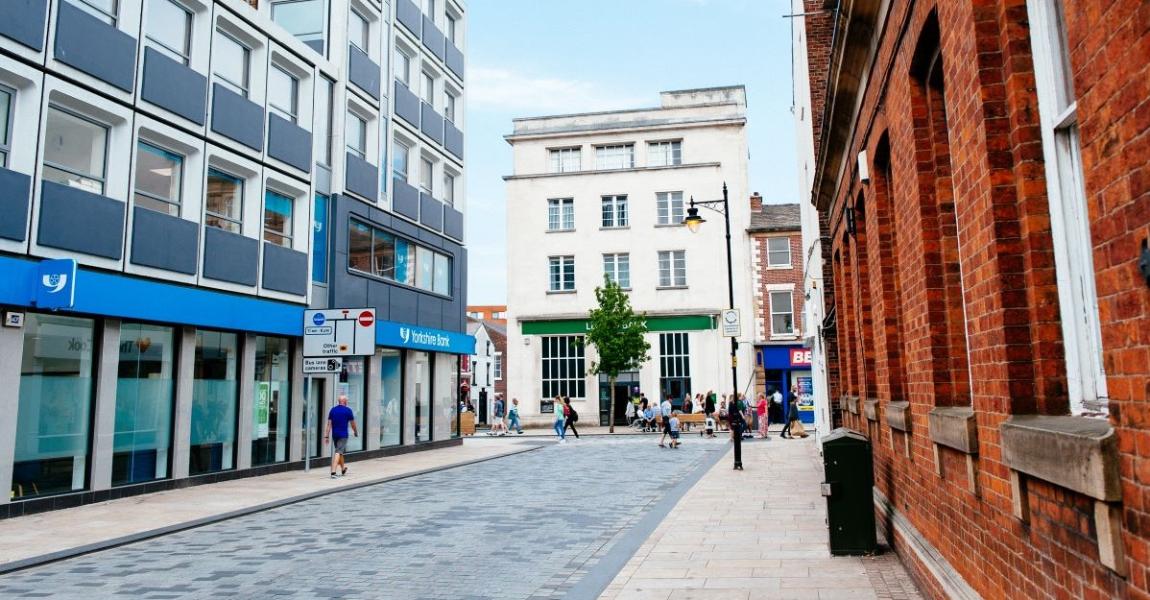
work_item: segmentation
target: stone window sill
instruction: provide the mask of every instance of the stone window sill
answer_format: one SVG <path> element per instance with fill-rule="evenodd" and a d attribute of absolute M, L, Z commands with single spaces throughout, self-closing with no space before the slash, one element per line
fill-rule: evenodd
<path fill-rule="evenodd" d="M 978 455 L 977 425 L 973 409 L 967 405 L 960 407 L 936 407 L 929 412 L 929 427 L 930 439 L 934 444 L 947 447 L 969 455 Z"/>
<path fill-rule="evenodd" d="M 547 295 L 556 295 L 571 294 L 575 294 L 578 292 L 575 290 L 550 290 L 546 291 Z"/>
<path fill-rule="evenodd" d="M 879 402 L 877 398 L 869 398 L 863 401 L 863 414 L 868 421 L 877 422 L 878 406 Z"/>
<path fill-rule="evenodd" d="M 1042 480 L 1094 499 L 1094 519 L 1100 562 L 1120 575 L 1126 575 L 1125 549 L 1122 539 L 1122 492 L 1117 435 L 1107 420 L 1069 416 L 1015 415 L 1000 426 L 1003 461 L 1010 470 L 1010 474 L 1014 516 L 1024 522 L 1029 522 L 1028 477 Z"/>
<path fill-rule="evenodd" d="M 886 411 L 886 421 L 891 428 L 904 432 L 910 432 L 911 416 L 910 405 L 908 401 L 892 401 L 887 404 Z"/>
<path fill-rule="evenodd" d="M 859 414 L 859 398 L 856 396 L 846 396 L 846 402 L 848 411 L 852 414 L 857 415 Z"/>

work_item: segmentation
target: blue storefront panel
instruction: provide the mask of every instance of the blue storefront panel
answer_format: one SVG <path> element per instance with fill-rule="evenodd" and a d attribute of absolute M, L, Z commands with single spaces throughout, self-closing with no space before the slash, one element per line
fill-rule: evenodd
<path fill-rule="evenodd" d="M 766 387 L 776 386 L 783 393 L 784 399 L 788 398 L 791 388 L 796 385 L 799 387 L 799 410 L 800 420 L 805 424 L 814 424 L 814 409 L 813 382 L 811 372 L 811 349 L 798 345 L 781 345 L 777 346 L 761 346 L 756 348 L 756 361 L 766 374 Z"/>

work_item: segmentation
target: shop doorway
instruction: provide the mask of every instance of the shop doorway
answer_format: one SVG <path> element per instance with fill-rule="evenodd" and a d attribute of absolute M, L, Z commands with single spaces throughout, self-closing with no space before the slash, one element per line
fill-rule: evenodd
<path fill-rule="evenodd" d="M 305 416 L 308 420 L 303 429 L 304 434 L 303 447 L 308 448 L 310 457 L 315 458 L 321 455 L 323 431 L 325 422 L 323 409 L 325 405 L 325 394 L 327 387 L 327 378 L 321 377 L 311 377 L 308 391 L 308 399 L 307 406 L 311 409 L 305 412 Z M 310 446 L 309 448 L 308 432 L 310 428 Z"/>
<path fill-rule="evenodd" d="M 670 377 L 661 379 L 661 394 L 660 401 L 665 398 L 670 397 L 673 410 L 681 410 L 684 396 L 691 393 L 691 385 L 689 377 Z"/>
<path fill-rule="evenodd" d="M 615 386 L 615 408 L 613 424 L 617 426 L 627 426 L 626 411 L 626 405 L 633 395 L 638 395 L 634 392 L 638 387 L 639 375 L 637 371 L 619 373 Z M 599 380 L 600 417 L 599 422 L 601 426 L 609 425 L 608 416 L 610 412 L 611 390 L 608 377 L 601 374 Z"/>

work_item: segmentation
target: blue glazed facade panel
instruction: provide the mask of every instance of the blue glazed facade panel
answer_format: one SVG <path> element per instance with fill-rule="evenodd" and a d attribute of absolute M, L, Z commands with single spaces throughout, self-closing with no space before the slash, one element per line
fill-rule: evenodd
<path fill-rule="evenodd" d="M 66 2 L 58 2 L 54 51 L 55 59 L 125 91 L 131 92 L 134 87 L 136 48 L 136 40 L 127 34 Z"/>
<path fill-rule="evenodd" d="M 149 47 L 145 49 L 143 79 L 141 94 L 142 99 L 164 108 L 202 126 L 206 118 L 206 104 L 207 82 L 206 77 L 184 65 Z"/>
<path fill-rule="evenodd" d="M 305 172 L 310 171 L 312 162 L 312 134 L 308 131 L 274 113 L 269 115 L 268 138 L 268 156 L 274 158 Z"/>
<path fill-rule="evenodd" d="M 45 29 L 48 0 L 5 0 L 4 18 L 0 18 L 0 34 L 38 52 L 44 50 Z"/>
<path fill-rule="evenodd" d="M 211 130 L 242 144 L 256 151 L 262 151 L 264 139 L 264 108 L 239 95 L 215 82 L 213 89 Z"/>
<path fill-rule="evenodd" d="M 224 231 L 214 227 L 205 227 L 204 242 L 203 276 L 212 279 L 249 286 L 255 286 L 257 282 L 259 251 L 259 242 L 252 238 Z"/>
<path fill-rule="evenodd" d="M 274 244 L 264 243 L 263 266 L 263 288 L 301 296 L 306 295 L 308 285 L 307 254 L 288 248 Z"/>
<path fill-rule="evenodd" d="M 27 239 L 28 212 L 30 203 L 31 179 L 28 175 L 6 169 L 0 168 L 0 238 L 23 242 Z"/>
<path fill-rule="evenodd" d="M 152 267 L 187 274 L 196 274 L 198 260 L 199 232 L 200 226 L 196 223 L 145 208 L 134 207 L 133 215 L 132 240 L 130 262 L 137 265 Z"/>
<path fill-rule="evenodd" d="M 122 259 L 124 231 L 125 205 L 120 201 L 49 181 L 42 181 L 37 244 L 117 260 Z"/>

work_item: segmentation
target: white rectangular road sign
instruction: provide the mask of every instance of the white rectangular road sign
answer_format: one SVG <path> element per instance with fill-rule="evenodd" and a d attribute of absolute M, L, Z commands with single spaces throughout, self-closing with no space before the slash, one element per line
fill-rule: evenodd
<path fill-rule="evenodd" d="M 343 309 L 306 310 L 304 314 L 304 340 L 303 355 L 307 357 L 369 356 L 375 352 L 375 331 L 376 321 L 374 308 L 345 308 Z"/>
<path fill-rule="evenodd" d="M 343 358 L 322 358 L 304 358 L 303 365 L 303 371 L 304 375 L 317 374 L 337 373 L 341 372 L 343 365 Z"/>
<path fill-rule="evenodd" d="M 722 333 L 723 337 L 738 337 L 741 333 L 741 324 L 740 313 L 738 309 L 722 309 L 720 317 L 721 321 Z"/>

